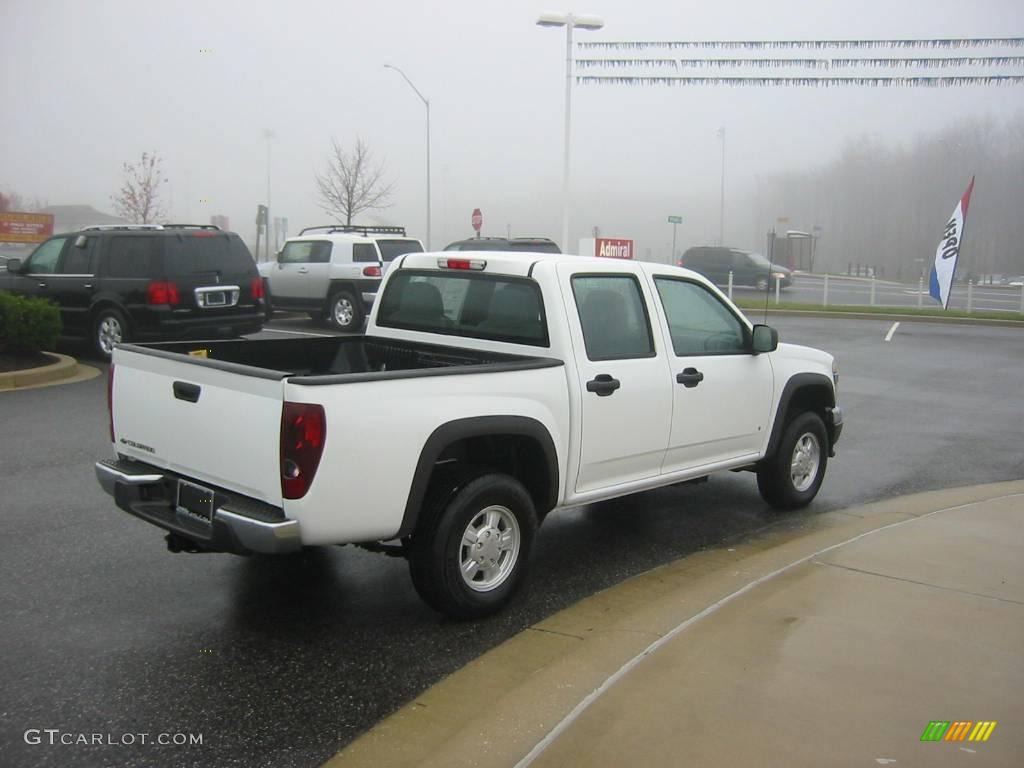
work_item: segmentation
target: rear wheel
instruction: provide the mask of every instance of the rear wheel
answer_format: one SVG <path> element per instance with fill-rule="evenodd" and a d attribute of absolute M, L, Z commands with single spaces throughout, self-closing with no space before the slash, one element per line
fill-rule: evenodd
<path fill-rule="evenodd" d="M 123 314 L 117 308 L 106 308 L 99 311 L 94 318 L 92 339 L 94 349 L 104 360 L 109 360 L 116 344 L 129 341 L 128 325 Z"/>
<path fill-rule="evenodd" d="M 479 618 L 496 612 L 510 600 L 523 581 L 537 528 L 536 512 L 531 498 L 523 485 L 507 474 L 488 473 L 471 480 L 455 491 L 430 499 L 410 544 L 410 571 L 415 588 L 423 600 L 436 610 L 458 619 Z"/>
<path fill-rule="evenodd" d="M 341 331 L 353 331 L 358 329 L 362 319 L 362 310 L 350 292 L 346 291 L 339 291 L 331 296 L 328 303 L 327 318 L 331 325 Z"/>
<path fill-rule="evenodd" d="M 762 497 L 771 506 L 781 509 L 793 509 L 805 506 L 814 499 L 823 480 L 828 458 L 828 440 L 824 422 L 816 413 L 808 411 L 795 416 L 787 426 L 774 456 L 762 462 L 757 471 L 758 487 Z"/>

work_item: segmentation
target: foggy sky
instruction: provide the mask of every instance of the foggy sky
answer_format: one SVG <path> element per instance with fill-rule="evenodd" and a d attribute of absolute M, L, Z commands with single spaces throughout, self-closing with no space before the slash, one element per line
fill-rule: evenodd
<path fill-rule="evenodd" d="M 561 237 L 561 213 L 565 31 L 534 26 L 540 11 L 555 10 L 602 15 L 607 26 L 599 32 L 577 32 L 577 40 L 768 39 L 1012 36 L 1024 33 L 1024 4 L 1017 0 L 862 0 L 854 4 L 806 0 L 697 3 L 674 0 L 576 0 L 576 5 L 561 8 L 547 0 L 514 2 L 385 0 L 381 2 L 145 1 L 0 0 L 0 189 L 61 204 L 83 203 L 111 213 L 123 163 L 153 149 L 164 159 L 171 220 L 207 222 L 212 214 L 228 215 L 233 229 L 252 240 L 256 205 L 267 199 L 267 128 L 276 135 L 270 142 L 271 215 L 288 217 L 290 231 L 332 220 L 317 206 L 313 174 L 324 164 L 333 135 L 346 147 L 362 135 L 397 185 L 393 207 L 359 220 L 404 225 L 411 235 L 425 238 L 425 132 L 423 104 L 387 62 L 402 68 L 431 103 L 434 248 L 471 234 L 470 212 L 478 206 L 484 213 L 484 233 Z M 828 163 L 846 142 L 866 133 L 895 145 L 946 124 L 963 114 L 1001 120 L 1024 109 L 1024 87 L 932 89 L 686 88 L 576 86 L 573 93 L 572 243 L 598 225 L 604 235 L 636 238 L 639 255 L 667 256 L 671 233 L 666 216 L 680 214 L 679 248 L 717 239 L 721 145 L 715 130 L 726 127 L 726 241 L 749 246 L 749 194 L 761 176 Z"/>

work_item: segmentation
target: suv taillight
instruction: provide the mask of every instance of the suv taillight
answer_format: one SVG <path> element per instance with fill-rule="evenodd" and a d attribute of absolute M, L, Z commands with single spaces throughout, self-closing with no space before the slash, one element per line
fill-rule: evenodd
<path fill-rule="evenodd" d="M 306 494 L 314 478 L 321 458 L 326 437 L 326 421 L 323 407 L 316 404 L 286 402 L 282 410 L 280 442 L 280 465 L 282 494 L 285 499 L 300 499 Z"/>
<path fill-rule="evenodd" d="M 362 273 L 364 276 L 373 277 L 379 277 L 382 275 L 381 266 L 367 266 L 363 268 Z"/>
<path fill-rule="evenodd" d="M 108 371 L 107 393 L 108 419 L 110 439 L 113 444 L 115 439 L 114 435 L 113 412 L 113 387 L 115 366 L 112 362 Z"/>
<path fill-rule="evenodd" d="M 152 305 L 176 305 L 180 303 L 180 296 L 177 285 L 170 281 L 151 281 L 147 287 L 147 304 Z"/>
<path fill-rule="evenodd" d="M 253 277 L 250 283 L 252 299 L 254 300 L 263 299 L 265 296 L 264 284 L 262 278 L 258 277 Z"/>

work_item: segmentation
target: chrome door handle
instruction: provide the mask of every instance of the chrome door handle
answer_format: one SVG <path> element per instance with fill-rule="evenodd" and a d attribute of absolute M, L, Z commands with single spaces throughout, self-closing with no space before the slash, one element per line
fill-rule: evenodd
<path fill-rule="evenodd" d="M 300 274 L 304 274 L 308 273 L 308 268 L 301 268 L 296 271 Z"/>

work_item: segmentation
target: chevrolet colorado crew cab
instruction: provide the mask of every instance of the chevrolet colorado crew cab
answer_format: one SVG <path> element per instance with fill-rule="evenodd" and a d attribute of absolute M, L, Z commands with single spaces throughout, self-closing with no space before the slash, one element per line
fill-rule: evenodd
<path fill-rule="evenodd" d="M 780 343 L 774 328 L 753 324 L 704 276 L 675 266 L 563 255 L 486 252 L 441 252 L 402 255 L 387 272 L 365 336 L 117 346 L 109 378 L 110 433 L 116 457 L 95 464 L 99 482 L 122 510 L 166 530 L 170 550 L 284 554 L 308 546 L 351 543 L 407 557 L 415 589 L 430 606 L 454 617 L 477 618 L 500 609 L 523 582 L 538 526 L 550 512 L 733 470 L 753 470 L 763 498 L 775 508 L 800 508 L 816 496 L 843 426 L 834 359 L 822 350 Z"/>

